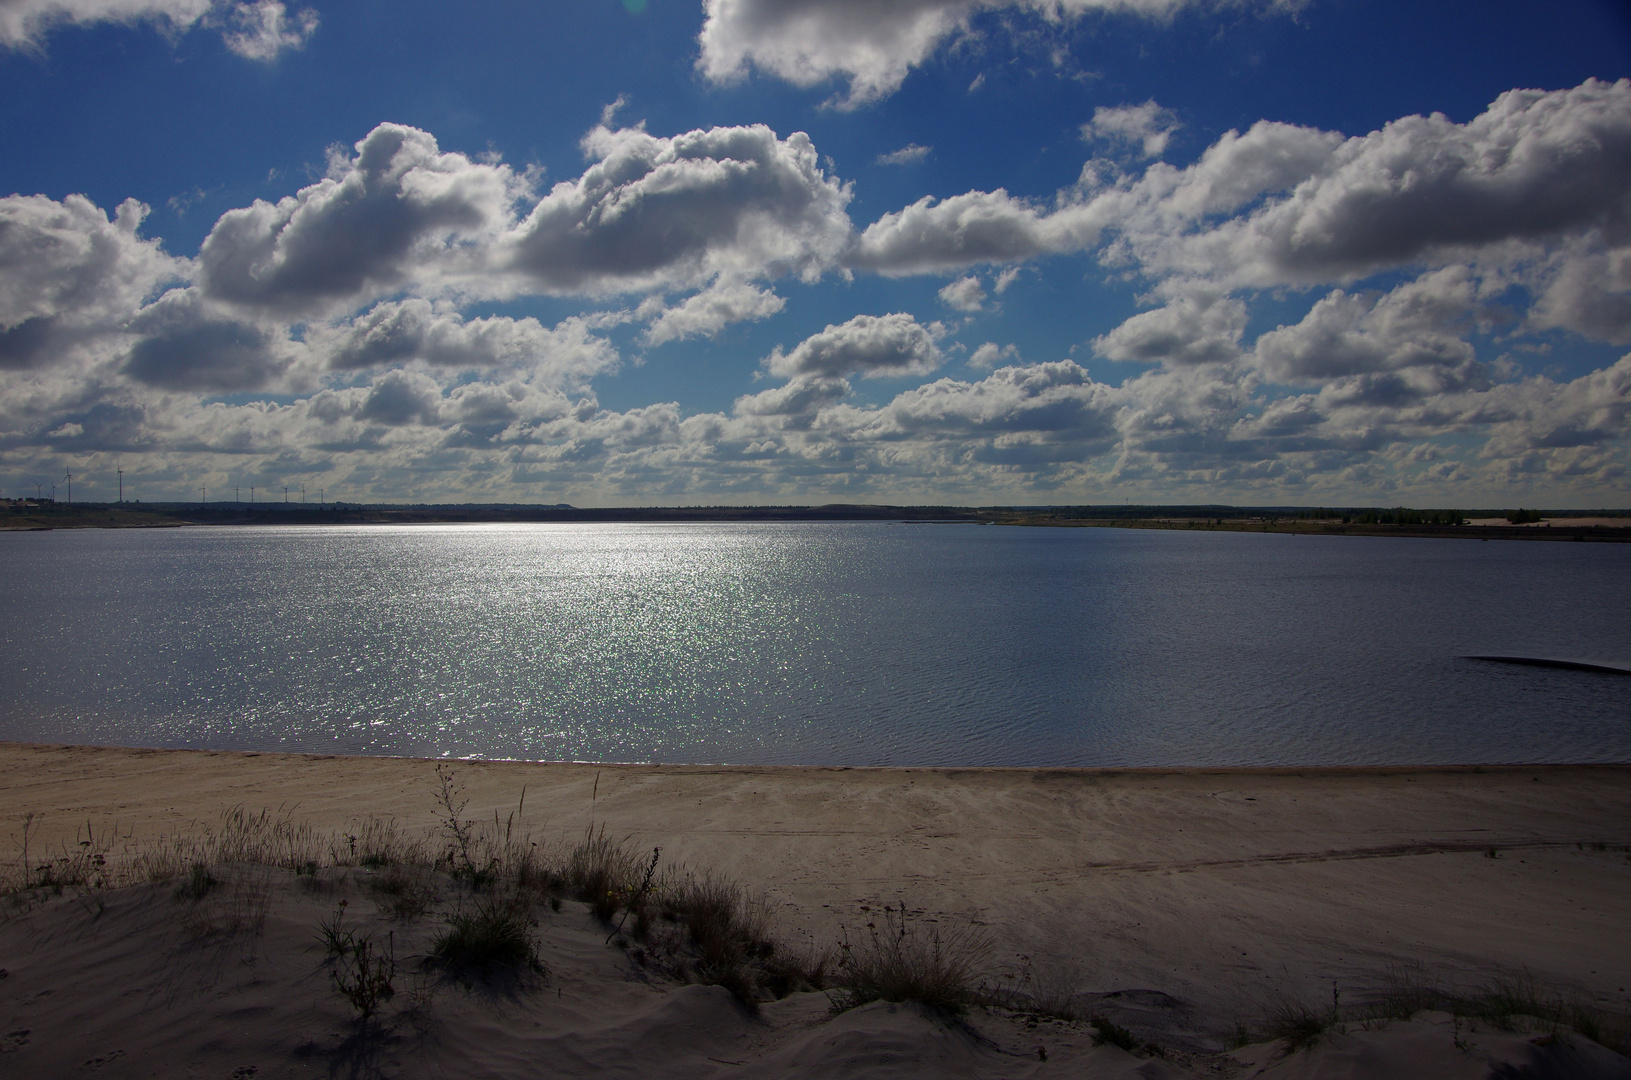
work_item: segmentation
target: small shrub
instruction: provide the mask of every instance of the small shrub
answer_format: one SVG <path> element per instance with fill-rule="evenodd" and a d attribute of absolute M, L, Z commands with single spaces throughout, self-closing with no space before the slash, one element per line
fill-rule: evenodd
<path fill-rule="evenodd" d="M 1093 1045 L 1113 1045 L 1129 1052 L 1135 1052 L 1139 1047 L 1138 1039 L 1128 1030 L 1117 1025 L 1105 1016 L 1093 1016 L 1090 1021 L 1095 1033 L 1093 1037 Z"/>
<path fill-rule="evenodd" d="M 442 809 L 442 827 L 447 840 L 447 850 L 444 858 L 454 876 L 468 880 L 473 887 L 479 888 L 485 884 L 493 869 L 490 861 L 484 860 L 482 865 L 478 865 L 476 858 L 478 844 L 475 821 L 462 816 L 469 800 L 464 796 L 463 787 L 456 782 L 454 771 L 450 767 L 439 764 L 435 768 L 438 784 L 435 796 Z"/>
<path fill-rule="evenodd" d="M 336 990 L 349 1002 L 362 1018 L 370 1017 L 383 1002 L 391 1000 L 396 992 L 393 983 L 396 970 L 393 933 L 386 951 L 378 951 L 370 938 L 352 939 L 336 959 L 331 975 Z"/>
<path fill-rule="evenodd" d="M 37 815 L 31 812 L 22 816 L 22 849 L 16 876 L 0 871 L 0 894 L 33 889 L 47 890 L 59 896 L 65 889 L 98 890 L 115 884 L 114 875 L 110 870 L 108 857 L 114 838 L 94 833 L 88 821 L 82 830 L 76 829 L 76 842 L 71 848 L 64 842 L 60 854 L 35 862 L 30 858 L 30 837 Z"/>

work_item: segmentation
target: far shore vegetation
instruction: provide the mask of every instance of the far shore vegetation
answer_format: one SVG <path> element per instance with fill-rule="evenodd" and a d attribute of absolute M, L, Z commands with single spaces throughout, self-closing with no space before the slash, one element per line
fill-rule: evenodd
<path fill-rule="evenodd" d="M 1273 532 L 1298 534 L 1631 541 L 1631 509 L 1305 507 L 1205 505 L 909 506 L 857 504 L 736 506 L 578 507 L 562 504 L 365 504 L 339 501 L 225 500 L 190 502 L 68 502 L 47 497 L 0 500 L 0 531 L 88 528 L 168 528 L 201 525 L 272 525 L 520 523 L 646 523 L 881 522 Z"/>

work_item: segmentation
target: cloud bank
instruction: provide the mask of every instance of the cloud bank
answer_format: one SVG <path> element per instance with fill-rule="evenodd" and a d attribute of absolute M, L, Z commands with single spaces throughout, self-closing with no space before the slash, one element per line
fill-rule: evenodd
<path fill-rule="evenodd" d="M 639 503 L 672 499 L 1074 501 L 1150 492 L 1162 498 L 1272 502 L 1403 501 L 1456 504 L 1465 492 L 1557 490 L 1607 498 L 1627 487 L 1631 356 L 1574 378 L 1538 372 L 1522 358 L 1562 334 L 1590 342 L 1631 345 L 1631 80 L 1554 91 L 1512 90 L 1463 125 L 1438 115 L 1405 117 L 1358 137 L 1265 121 L 1219 137 L 1190 164 L 1143 163 L 1174 122 L 1151 103 L 1095 115 L 1092 133 L 1120 156 L 1088 159 L 1076 184 L 1045 198 L 982 191 L 918 200 L 860 227 L 849 218 L 853 188 L 824 169 L 809 136 L 744 125 L 662 135 L 603 122 L 583 137 L 583 172 L 543 188 L 537 175 L 442 148 L 426 130 L 384 123 L 329 158 L 327 175 L 291 194 L 223 213 L 191 259 L 140 233 L 147 208 L 129 200 L 110 213 L 81 196 L 0 198 L 0 451 L 11 474 L 52 473 L 66 456 L 80 474 L 120 460 L 137 492 L 295 480 L 357 498 L 477 498 Z M 793 313 L 806 285 L 858 274 L 939 278 L 938 301 L 958 314 L 950 327 L 901 309 L 855 315 L 742 358 L 743 375 L 769 380 L 720 411 L 688 412 L 676 401 L 605 409 L 594 383 L 678 342 Z M 1082 342 L 1081 358 L 1031 361 L 986 337 L 994 295 L 1028 287 L 1018 268 L 1064 254 L 1087 259 L 1143 289 L 1144 309 Z M 542 299 L 575 312 L 547 320 L 504 305 Z M 1267 302 L 1295 312 L 1273 328 L 1261 324 Z"/>

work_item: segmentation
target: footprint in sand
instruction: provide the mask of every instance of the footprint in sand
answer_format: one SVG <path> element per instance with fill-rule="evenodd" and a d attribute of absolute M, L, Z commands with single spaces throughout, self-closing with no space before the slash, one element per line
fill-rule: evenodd
<path fill-rule="evenodd" d="M 0 1037 L 0 1053 L 18 1050 L 27 1043 L 31 1029 L 20 1029 L 7 1033 L 4 1037 Z"/>
<path fill-rule="evenodd" d="M 247 1080 L 257 1074 L 258 1068 L 252 1065 L 238 1067 L 232 1074 L 232 1080 Z"/>
<path fill-rule="evenodd" d="M 95 1069 L 114 1062 L 125 1055 L 125 1050 L 116 1050 L 111 1052 L 88 1060 L 82 1064 L 81 1069 Z"/>

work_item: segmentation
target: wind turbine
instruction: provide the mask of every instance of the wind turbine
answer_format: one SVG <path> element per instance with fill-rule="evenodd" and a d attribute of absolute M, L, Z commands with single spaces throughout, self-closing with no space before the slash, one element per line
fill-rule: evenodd
<path fill-rule="evenodd" d="M 240 489 L 238 485 L 235 485 L 234 489 L 235 495 L 234 502 L 241 502 L 240 493 Z"/>
<path fill-rule="evenodd" d="M 66 502 L 72 502 L 71 491 L 71 486 L 72 476 L 71 471 L 65 470 L 66 498 Z"/>
<path fill-rule="evenodd" d="M 301 503 L 304 504 L 306 500 L 306 493 L 304 485 L 302 484 L 300 489 L 301 499 Z"/>
<path fill-rule="evenodd" d="M 122 475 L 123 473 L 122 466 L 116 466 L 116 470 L 118 474 L 119 482 L 119 494 L 118 501 L 122 504 L 123 500 L 122 493 Z"/>

